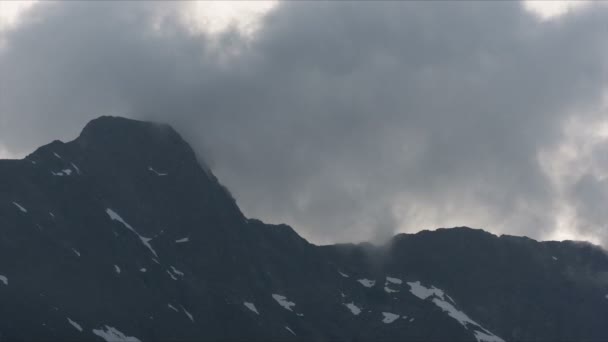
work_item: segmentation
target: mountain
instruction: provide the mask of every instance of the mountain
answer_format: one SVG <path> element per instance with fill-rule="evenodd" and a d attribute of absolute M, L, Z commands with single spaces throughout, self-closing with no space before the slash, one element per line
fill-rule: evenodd
<path fill-rule="evenodd" d="M 524 237 L 500 236 L 464 227 L 397 235 L 385 245 L 359 244 L 316 246 L 304 240 L 288 225 L 271 225 L 243 216 L 230 192 L 222 186 L 206 165 L 200 163 L 189 145 L 170 126 L 112 117 L 102 117 L 89 123 L 76 140 L 66 143 L 54 141 L 21 160 L 0 160 L 0 341 L 66 340 L 117 341 L 232 340 L 286 341 L 291 340 L 427 340 L 446 341 L 577 340 L 596 341 L 608 339 L 608 256 L 599 247 L 579 242 L 539 242 Z"/>

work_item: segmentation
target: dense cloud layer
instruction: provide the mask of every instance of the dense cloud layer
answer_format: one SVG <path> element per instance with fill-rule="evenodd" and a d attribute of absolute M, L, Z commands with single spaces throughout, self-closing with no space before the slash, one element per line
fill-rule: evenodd
<path fill-rule="evenodd" d="M 72 139 L 89 119 L 107 114 L 169 122 L 181 131 L 234 194 L 246 214 L 270 221 L 291 223 L 301 234 L 318 242 L 383 239 L 399 231 L 413 231 L 440 226 L 469 225 L 498 233 L 523 234 L 537 238 L 583 238 L 608 245 L 608 211 L 603 209 L 608 199 L 608 130 L 600 125 L 604 111 L 608 42 L 605 38 L 608 9 L 593 6 L 556 20 L 541 22 L 515 2 L 485 3 L 442 2 L 420 3 L 281 3 L 266 18 L 254 37 L 242 37 L 236 30 L 209 37 L 182 24 L 179 3 L 155 3 L 67 2 L 37 5 L 16 29 L 7 33 L 5 46 L 0 50 L 0 145 L 19 155 L 54 138 Z"/>

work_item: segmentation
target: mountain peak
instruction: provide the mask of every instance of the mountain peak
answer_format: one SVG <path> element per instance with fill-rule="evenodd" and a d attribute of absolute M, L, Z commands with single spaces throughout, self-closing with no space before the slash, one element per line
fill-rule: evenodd
<path fill-rule="evenodd" d="M 147 150 L 156 150 L 158 155 L 162 154 L 173 155 L 181 161 L 185 160 L 192 161 L 195 159 L 194 153 L 190 147 L 172 127 L 166 124 L 142 121 L 120 117 L 107 116 L 103 116 L 89 122 L 84 128 L 75 142 L 80 148 L 87 149 L 100 147 L 113 152 L 119 150 L 131 152 L 134 148 L 140 152 Z"/>

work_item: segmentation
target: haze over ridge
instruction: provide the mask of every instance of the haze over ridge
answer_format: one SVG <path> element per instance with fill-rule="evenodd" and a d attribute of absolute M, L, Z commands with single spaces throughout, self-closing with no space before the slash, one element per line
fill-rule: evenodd
<path fill-rule="evenodd" d="M 607 245 L 606 213 L 603 208 L 608 196 L 606 147 L 608 134 L 604 120 L 607 44 L 603 36 L 607 14 L 605 6 L 593 5 L 554 21 L 541 21 L 516 3 L 406 3 L 400 4 L 281 3 L 265 17 L 255 37 L 244 37 L 235 30 L 212 36 L 191 30 L 178 20 L 180 4 L 51 3 L 34 7 L 18 28 L 3 34 L 4 44 L 0 51 L 0 148 L 19 156 L 52 139 L 74 137 L 85 122 L 104 113 L 167 122 L 180 131 L 231 190 L 248 216 L 292 224 L 306 237 L 316 242 L 382 239 L 398 231 L 415 231 L 425 228 L 465 225 L 502 233 L 543 238 L 580 238 Z"/>

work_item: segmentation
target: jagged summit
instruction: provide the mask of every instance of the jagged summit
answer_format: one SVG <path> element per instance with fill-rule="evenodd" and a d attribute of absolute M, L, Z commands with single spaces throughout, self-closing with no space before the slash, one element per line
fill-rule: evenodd
<path fill-rule="evenodd" d="M 169 126 L 121 118 L 104 117 L 91 121 L 76 140 L 65 143 L 56 141 L 40 148 L 23 160 L 0 162 L 0 340 L 152 341 L 167 340 L 275 340 L 409 340 L 466 341 L 541 340 L 603 340 L 608 334 L 608 298 L 608 259 L 605 254 L 585 245 L 503 237 L 465 227 L 398 235 L 385 247 L 368 244 L 317 246 L 310 244 L 287 225 L 269 225 L 255 219 L 246 219 L 229 193 L 210 172 L 201 167 L 189 145 Z"/>

